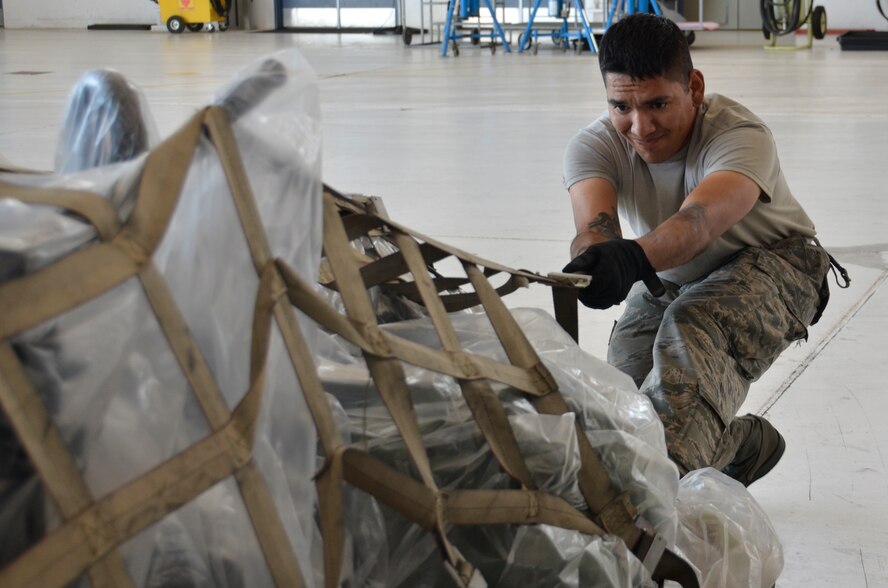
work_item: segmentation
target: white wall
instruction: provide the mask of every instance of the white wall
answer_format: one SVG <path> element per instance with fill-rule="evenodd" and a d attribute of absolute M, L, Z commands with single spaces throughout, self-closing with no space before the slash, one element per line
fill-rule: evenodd
<path fill-rule="evenodd" d="M 159 6 L 151 0 L 2 0 L 4 21 L 7 28 L 83 28 L 95 24 L 160 24 Z M 239 0 L 237 6 L 242 25 L 249 25 L 244 28 L 263 29 L 274 29 L 274 0 Z"/>
<path fill-rule="evenodd" d="M 90 24 L 159 24 L 159 6 L 150 0 L 3 0 L 4 22 L 6 28 L 84 28 Z"/>
<path fill-rule="evenodd" d="M 4 19 L 6 28 L 83 28 L 92 24 L 122 23 L 159 24 L 159 7 L 151 0 L 3 0 Z M 815 0 L 815 4 L 824 6 L 827 12 L 829 29 L 869 29 L 888 30 L 888 22 L 879 14 L 874 0 Z M 247 9 L 240 13 L 246 16 L 250 29 L 269 29 L 274 27 L 273 0 L 246 0 Z M 736 0 L 742 2 L 757 2 L 760 0 Z M 884 0 L 883 4 L 888 11 L 888 0 Z"/>
<path fill-rule="evenodd" d="M 815 5 L 820 5 L 825 8 L 827 15 L 827 26 L 828 30 L 841 29 L 865 29 L 888 30 L 888 22 L 878 11 L 875 0 L 815 0 Z M 888 15 L 888 0 L 882 0 L 882 6 Z"/>

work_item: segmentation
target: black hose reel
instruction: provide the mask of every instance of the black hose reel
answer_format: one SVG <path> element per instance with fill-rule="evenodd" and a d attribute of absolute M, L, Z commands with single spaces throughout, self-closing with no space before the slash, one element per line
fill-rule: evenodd
<path fill-rule="evenodd" d="M 827 27 L 826 12 L 824 6 L 813 6 L 813 0 L 761 0 L 760 7 L 762 22 L 763 33 L 766 39 L 771 39 L 793 33 L 806 23 L 807 23 L 814 38 L 819 40 L 825 38 Z"/>

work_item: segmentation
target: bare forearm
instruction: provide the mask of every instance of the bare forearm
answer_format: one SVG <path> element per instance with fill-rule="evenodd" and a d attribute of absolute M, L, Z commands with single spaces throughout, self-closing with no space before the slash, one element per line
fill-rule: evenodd
<path fill-rule="evenodd" d="M 651 265 L 658 271 L 674 268 L 689 262 L 702 252 L 716 239 L 750 212 L 762 193 L 762 189 L 751 179 L 740 173 L 729 171 L 718 171 L 710 174 L 688 195 L 682 208 L 650 232 L 637 240 Z M 616 210 L 616 192 L 611 184 L 599 178 L 593 178 L 577 184 L 570 189 L 577 233 L 571 245 L 571 253 L 575 257 L 591 245 L 622 236 Z"/>
<path fill-rule="evenodd" d="M 621 237 L 621 232 L 616 210 L 612 210 L 610 213 L 602 212 L 580 229 L 572 241 L 570 246 L 571 258 L 575 257 L 584 251 L 585 249 L 594 244 Z"/>
<path fill-rule="evenodd" d="M 717 235 L 713 235 L 706 208 L 697 203 L 683 208 L 652 231 L 638 240 L 653 267 L 658 271 L 674 268 L 688 262 L 705 250 Z"/>

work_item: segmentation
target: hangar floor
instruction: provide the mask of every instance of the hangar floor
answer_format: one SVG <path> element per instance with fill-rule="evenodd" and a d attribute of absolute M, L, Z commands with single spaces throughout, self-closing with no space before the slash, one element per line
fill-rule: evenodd
<path fill-rule="evenodd" d="M 393 218 L 426 234 L 503 264 L 545 272 L 557 270 L 566 262 L 573 229 L 567 195 L 561 184 L 561 155 L 568 139 L 606 107 L 595 55 L 566 53 L 544 43 L 538 54 L 507 54 L 465 45 L 459 57 L 441 58 L 439 46 L 404 46 L 393 36 L 265 34 L 237 32 L 172 35 L 160 32 L 0 30 L 0 155 L 19 166 L 50 170 L 67 92 L 82 71 L 101 66 L 119 70 L 144 89 L 163 137 L 171 132 L 244 64 L 285 47 L 298 47 L 317 71 L 323 111 L 325 181 L 341 191 L 380 195 Z M 791 348 L 751 390 L 746 409 L 768 416 L 787 438 L 788 450 L 779 467 L 751 489 L 773 521 L 784 543 L 786 564 L 779 587 L 888 586 L 888 466 L 887 394 L 888 370 L 888 205 L 885 160 L 888 131 L 888 53 L 842 51 L 832 36 L 803 51 L 764 51 L 759 33 L 699 32 L 691 55 L 706 77 L 707 90 L 736 98 L 758 113 L 772 128 L 790 186 L 817 225 L 820 240 L 851 272 L 853 283 L 847 291 L 834 287 L 830 307 L 805 344 Z M 611 325 L 619 310 L 581 313 L 581 345 L 603 358 Z M 509 297 L 512 305 L 551 307 L 546 291 L 531 289 Z"/>

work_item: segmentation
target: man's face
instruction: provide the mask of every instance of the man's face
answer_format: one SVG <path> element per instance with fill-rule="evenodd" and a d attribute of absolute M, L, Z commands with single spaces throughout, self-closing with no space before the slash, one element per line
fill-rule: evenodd
<path fill-rule="evenodd" d="M 680 151 L 689 140 L 695 121 L 698 107 L 703 101 L 703 76 L 698 70 L 692 70 L 689 83 L 685 84 L 665 77 L 638 80 L 624 74 L 606 73 L 604 77 L 610 118 L 615 128 L 630 144 L 644 161 L 651 163 L 659 163 L 667 160 Z"/>

